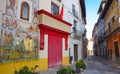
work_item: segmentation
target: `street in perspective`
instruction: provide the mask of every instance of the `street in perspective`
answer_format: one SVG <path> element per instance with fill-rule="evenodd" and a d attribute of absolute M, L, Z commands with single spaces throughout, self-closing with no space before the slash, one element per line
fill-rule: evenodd
<path fill-rule="evenodd" d="M 85 74 L 119 74 L 120 72 L 120 66 L 118 66 L 114 63 L 109 61 L 110 60 L 106 60 L 102 58 L 94 56 L 89 56 L 86 62 L 87 66 Z"/>
<path fill-rule="evenodd" d="M 90 55 L 85 59 L 86 69 L 80 73 L 76 73 L 79 74 L 119 74 L 120 72 L 120 66 L 119 66 L 115 63 L 111 61 L 104 59 L 103 58 L 91 55 Z M 39 72 L 39 74 L 56 74 L 56 71 L 59 70 L 59 67 L 55 67 L 57 68 L 53 68 L 49 69 Z M 72 65 L 68 65 L 75 70 L 75 65 L 73 64 Z"/>
<path fill-rule="evenodd" d="M 120 0 L 0 0 L 0 74 L 120 74 Z"/>

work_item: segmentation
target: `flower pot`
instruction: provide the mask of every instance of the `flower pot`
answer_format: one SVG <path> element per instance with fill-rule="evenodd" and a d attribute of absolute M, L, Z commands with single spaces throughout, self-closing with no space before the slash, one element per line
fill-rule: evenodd
<path fill-rule="evenodd" d="M 76 66 L 76 73 L 80 73 L 80 67 Z"/>
<path fill-rule="evenodd" d="M 32 74 L 39 74 L 36 72 L 32 72 Z"/>
<path fill-rule="evenodd" d="M 85 74 L 85 71 L 84 73 L 85 69 L 81 68 L 80 67 L 80 72 L 81 74 Z"/>
<path fill-rule="evenodd" d="M 56 74 L 60 74 L 60 71 L 55 71 L 58 73 Z"/>

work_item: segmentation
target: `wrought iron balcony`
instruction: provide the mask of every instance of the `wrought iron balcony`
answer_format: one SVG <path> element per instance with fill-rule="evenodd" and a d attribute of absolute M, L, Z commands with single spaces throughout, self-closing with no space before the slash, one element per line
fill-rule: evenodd
<path fill-rule="evenodd" d="M 79 32 L 76 28 L 73 27 L 73 37 L 81 38 L 82 34 L 80 30 Z"/>
<path fill-rule="evenodd" d="M 73 15 L 76 17 L 78 17 L 78 12 L 74 9 L 72 9 Z"/>

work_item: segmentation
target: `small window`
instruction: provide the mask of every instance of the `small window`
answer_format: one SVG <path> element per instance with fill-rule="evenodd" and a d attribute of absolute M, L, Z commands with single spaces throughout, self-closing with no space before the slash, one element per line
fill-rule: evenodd
<path fill-rule="evenodd" d="M 59 16 L 59 6 L 55 5 L 57 4 L 52 3 L 51 7 L 51 11 L 53 15 L 58 16 Z"/>
<path fill-rule="evenodd" d="M 73 22 L 73 29 L 76 29 L 77 23 L 77 21 L 75 19 Z"/>
<path fill-rule="evenodd" d="M 76 28 L 77 23 L 78 22 L 74 20 L 74 27 Z"/>
<path fill-rule="evenodd" d="M 76 33 L 76 31 L 77 21 L 73 20 L 73 28 L 72 28 L 74 33 Z"/>
<path fill-rule="evenodd" d="M 20 18 L 25 20 L 29 21 L 29 11 L 30 7 L 28 3 L 24 2 L 21 4 L 21 13 Z"/>

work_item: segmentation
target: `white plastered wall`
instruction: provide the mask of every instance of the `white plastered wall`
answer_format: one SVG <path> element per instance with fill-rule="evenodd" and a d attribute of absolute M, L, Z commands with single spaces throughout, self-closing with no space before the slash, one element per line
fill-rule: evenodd
<path fill-rule="evenodd" d="M 62 38 L 62 57 L 68 57 L 69 55 L 69 49 L 65 50 L 65 38 Z"/>
<path fill-rule="evenodd" d="M 23 26 L 28 26 L 32 21 L 32 16 L 33 18 L 32 14 L 32 10 L 33 12 L 32 7 L 32 1 L 28 0 L 18 0 L 18 7 L 17 5 L 18 9 L 17 11 L 18 15 L 17 13 L 17 19 L 21 22 L 25 22 L 27 24 L 25 25 Z M 28 3 L 30 7 L 29 14 L 29 21 L 23 20 L 20 18 L 21 8 L 21 3 L 23 2 L 27 2 Z"/>
<path fill-rule="evenodd" d="M 79 0 L 64 0 L 64 15 L 63 19 L 68 22 L 72 24 L 73 24 L 74 24 L 74 20 L 78 21 L 77 22 L 77 26 L 76 26 L 78 31 L 82 32 L 80 33 L 82 34 L 83 33 L 85 29 L 85 24 L 84 26 L 81 14 L 82 13 L 81 9 L 81 5 L 80 7 L 79 3 L 80 5 Z M 74 60 L 74 44 L 77 44 L 78 46 L 78 60 L 82 58 L 82 53 L 83 55 L 82 50 L 82 39 L 74 38 L 72 38 L 72 34 L 69 38 L 69 42 L 70 56 L 72 56 L 73 57 L 72 62 L 73 64 Z M 78 13 L 78 17 L 80 18 L 77 18 L 73 15 L 72 10 L 72 4 L 76 5 L 75 6 L 75 9 Z M 72 25 L 71 30 L 74 30 L 72 29 L 73 25 Z"/>
<path fill-rule="evenodd" d="M 51 14 L 51 0 L 39 0 L 39 10 L 44 9 L 46 11 L 50 12 Z"/>
<path fill-rule="evenodd" d="M 2 39 L 1 34 L 1 27 L 3 14 L 6 12 L 6 0 L 0 0 L 0 40 Z M 0 41 L 0 46 L 1 46 L 1 42 Z"/>
<path fill-rule="evenodd" d="M 69 43 L 70 51 L 70 56 L 72 56 L 73 57 L 72 62 L 72 63 L 76 62 L 74 60 L 74 44 L 77 44 L 78 46 L 78 60 L 82 58 L 82 41 L 80 40 L 76 40 L 74 39 L 73 41 L 73 38 L 70 38 L 70 45 Z"/>
<path fill-rule="evenodd" d="M 39 50 L 39 56 L 40 60 L 42 58 L 48 58 L 48 34 L 45 34 L 44 39 L 44 44 L 45 42 L 44 47 L 44 49 L 43 50 Z"/>
<path fill-rule="evenodd" d="M 0 14 L 2 10 L 3 13 L 7 12 L 6 11 L 6 0 L 0 0 Z"/>

